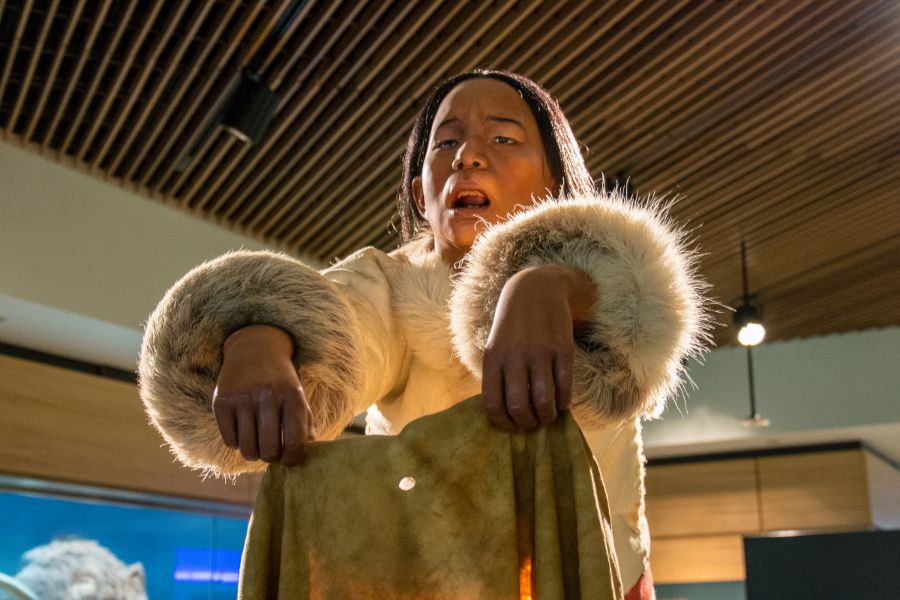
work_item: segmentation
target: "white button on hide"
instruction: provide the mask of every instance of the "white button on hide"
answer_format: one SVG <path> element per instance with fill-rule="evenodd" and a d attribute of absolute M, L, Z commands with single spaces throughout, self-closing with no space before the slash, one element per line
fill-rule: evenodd
<path fill-rule="evenodd" d="M 404 491 L 410 491 L 415 487 L 416 483 L 415 478 L 407 476 L 401 479 L 399 483 L 399 488 Z"/>

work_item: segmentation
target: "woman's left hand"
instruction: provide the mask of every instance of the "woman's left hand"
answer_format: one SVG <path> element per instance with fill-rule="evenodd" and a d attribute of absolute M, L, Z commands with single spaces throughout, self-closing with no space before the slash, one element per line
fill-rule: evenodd
<path fill-rule="evenodd" d="M 553 265 L 526 268 L 509 279 L 502 289 L 483 356 L 482 396 L 488 418 L 495 427 L 504 431 L 527 430 L 553 422 L 560 412 L 568 409 L 571 402 L 574 364 L 574 328 L 587 319 L 596 298 L 595 286 L 585 273 L 575 268 Z"/>

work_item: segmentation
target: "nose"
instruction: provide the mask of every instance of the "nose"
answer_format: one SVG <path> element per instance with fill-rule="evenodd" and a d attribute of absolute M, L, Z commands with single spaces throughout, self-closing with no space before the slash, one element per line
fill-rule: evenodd
<path fill-rule="evenodd" d="M 465 168 L 484 168 L 487 164 L 486 158 L 481 150 L 474 144 L 470 142 L 465 142 L 460 146 L 451 166 L 453 171 L 459 171 Z"/>

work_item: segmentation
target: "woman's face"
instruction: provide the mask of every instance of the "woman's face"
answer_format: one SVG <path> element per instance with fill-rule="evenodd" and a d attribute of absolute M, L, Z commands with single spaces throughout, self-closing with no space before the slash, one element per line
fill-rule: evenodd
<path fill-rule="evenodd" d="M 452 89 L 439 105 L 431 130 L 422 173 L 412 181 L 413 195 L 419 210 L 430 224 L 435 238 L 435 248 L 447 261 L 454 262 L 463 256 L 487 225 L 503 220 L 510 214 L 533 204 L 536 199 L 552 194 L 556 188 L 547 160 L 536 121 L 530 109 L 516 89 L 496 79 L 476 78 L 462 82 Z"/>

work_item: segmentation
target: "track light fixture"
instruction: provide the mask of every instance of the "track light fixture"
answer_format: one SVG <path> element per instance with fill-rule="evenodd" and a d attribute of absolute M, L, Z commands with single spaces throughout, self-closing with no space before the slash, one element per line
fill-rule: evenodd
<path fill-rule="evenodd" d="M 227 131 L 242 141 L 253 144 L 260 141 L 268 128 L 274 116 L 279 100 L 279 95 L 268 87 L 260 74 L 244 69 L 239 81 L 233 92 L 224 106 L 220 124 Z"/>
<path fill-rule="evenodd" d="M 184 172 L 192 165 L 203 147 L 217 131 L 219 126 L 244 142 L 254 144 L 261 140 L 272 121 L 280 99 L 279 95 L 268 86 L 262 74 L 265 62 L 301 13 L 308 0 L 291 0 L 272 29 L 263 33 L 257 41 L 250 45 L 251 50 L 239 72 L 234 72 L 225 88 L 225 93 L 211 106 L 203 123 L 195 128 L 175 163 L 175 171 Z"/>

